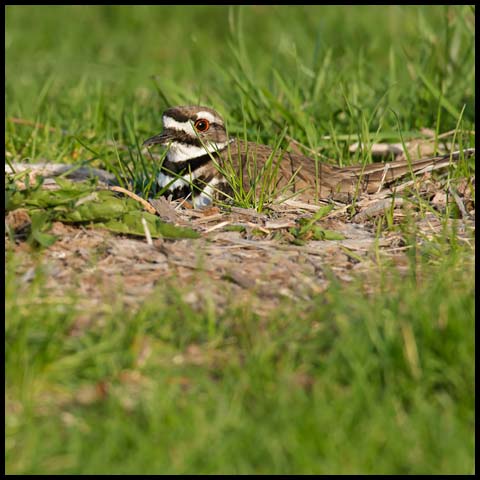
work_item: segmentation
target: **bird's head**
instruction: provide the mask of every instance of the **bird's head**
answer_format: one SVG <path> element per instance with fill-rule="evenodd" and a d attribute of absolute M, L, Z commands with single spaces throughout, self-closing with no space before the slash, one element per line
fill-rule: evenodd
<path fill-rule="evenodd" d="M 152 137 L 146 140 L 143 145 L 149 147 L 159 144 L 165 146 L 169 146 L 172 153 L 168 156 L 170 161 L 182 161 L 187 158 L 193 158 L 205 153 L 220 150 L 226 146 L 228 140 L 224 122 L 222 117 L 214 110 L 210 108 L 202 106 L 178 106 L 170 108 L 163 113 L 162 117 L 163 131 L 159 134 Z"/>

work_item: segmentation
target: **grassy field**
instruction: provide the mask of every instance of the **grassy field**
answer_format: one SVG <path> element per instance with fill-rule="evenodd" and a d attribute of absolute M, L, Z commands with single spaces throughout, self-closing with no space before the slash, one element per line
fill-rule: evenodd
<path fill-rule="evenodd" d="M 209 295 L 210 282 L 198 272 L 205 301 L 201 309 L 184 300 L 185 284 L 173 277 L 158 281 L 150 295 L 127 309 L 123 301 L 130 288 L 128 284 L 100 293 L 101 304 L 81 310 L 80 269 L 73 271 L 62 296 L 47 287 L 52 272 L 46 259 L 50 237 L 43 225 L 34 242 L 6 242 L 6 474 L 151 474 L 155 473 L 328 474 L 474 474 L 474 230 L 462 230 L 462 219 L 452 201 L 439 211 L 419 201 L 417 218 L 407 215 L 395 225 L 386 213 L 376 223 L 379 233 L 400 233 L 405 243 L 405 266 L 400 272 L 376 250 L 370 252 L 371 270 L 344 283 L 329 271 L 329 288 L 302 301 L 286 297 L 265 315 L 225 293 L 226 307 L 218 307 Z M 461 149 L 475 146 L 474 7 L 465 6 L 165 7 L 7 6 L 6 11 L 6 163 L 47 161 L 98 167 L 114 172 L 129 171 L 136 189 L 146 197 L 151 186 L 144 183 L 155 167 L 141 156 L 139 143 L 161 130 L 161 112 L 170 105 L 202 103 L 222 112 L 231 133 L 273 145 L 284 135 L 339 165 L 373 161 L 368 150 L 349 153 L 351 143 L 401 142 L 432 133 L 436 146 L 444 134 Z M 443 226 L 436 236 L 423 237 L 415 221 L 431 213 Z M 462 162 L 448 173 L 449 183 L 465 176 L 474 195 L 473 165 Z M 99 259 L 89 258 L 88 268 L 95 271 Z"/>

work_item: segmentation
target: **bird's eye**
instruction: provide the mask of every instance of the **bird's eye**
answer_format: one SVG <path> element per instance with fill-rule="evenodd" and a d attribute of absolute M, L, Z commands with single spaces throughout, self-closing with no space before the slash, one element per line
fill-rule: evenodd
<path fill-rule="evenodd" d="M 204 119 L 199 119 L 195 121 L 194 125 L 196 130 L 200 132 L 204 132 L 208 130 L 210 126 L 208 120 Z"/>

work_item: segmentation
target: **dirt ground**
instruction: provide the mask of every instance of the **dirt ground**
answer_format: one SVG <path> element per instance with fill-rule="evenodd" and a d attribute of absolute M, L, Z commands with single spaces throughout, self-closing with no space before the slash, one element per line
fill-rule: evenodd
<path fill-rule="evenodd" d="M 201 238 L 176 240 L 156 239 L 148 243 L 146 238 L 115 234 L 103 229 L 81 227 L 55 222 L 50 233 L 58 236 L 58 240 L 39 255 L 32 255 L 21 233 L 22 212 L 10 212 L 6 219 L 6 225 L 15 232 L 13 245 L 10 237 L 6 234 L 6 248 L 12 248 L 20 262 L 17 273 L 23 282 L 30 281 L 39 262 L 46 273 L 46 285 L 52 295 L 65 296 L 74 291 L 80 309 L 95 309 L 99 313 L 120 298 L 125 308 L 135 309 L 160 286 L 168 282 L 179 290 L 184 300 L 193 306 L 201 306 L 212 299 L 218 309 L 231 302 L 248 303 L 259 315 L 266 314 L 284 298 L 306 301 L 326 288 L 333 276 L 344 282 L 350 282 L 357 273 L 368 279 L 376 263 L 389 260 L 401 271 L 407 268 L 409 246 L 399 228 L 377 230 L 377 219 L 393 206 L 393 223 L 398 224 L 407 214 L 414 217 L 419 242 L 441 234 L 443 217 L 432 212 L 422 212 L 399 194 L 410 186 L 408 182 L 397 188 L 396 200 L 392 204 L 391 191 L 387 190 L 357 200 L 353 217 L 349 205 L 336 204 L 334 209 L 317 223 L 321 228 L 343 234 L 343 240 L 315 240 L 306 238 L 302 246 L 292 243 L 295 239 L 288 229 L 296 226 L 299 218 L 310 218 L 319 206 L 290 201 L 273 206 L 266 215 L 249 209 L 233 208 L 228 214 L 216 206 L 196 211 L 162 199 L 152 203 L 160 217 L 177 225 L 187 225 L 199 232 Z M 471 191 L 466 180 L 449 189 L 462 217 L 456 221 L 458 239 L 464 242 L 472 242 L 475 214 Z M 421 183 L 421 196 L 435 209 L 442 212 L 447 200 L 446 187 L 426 176 Z"/>

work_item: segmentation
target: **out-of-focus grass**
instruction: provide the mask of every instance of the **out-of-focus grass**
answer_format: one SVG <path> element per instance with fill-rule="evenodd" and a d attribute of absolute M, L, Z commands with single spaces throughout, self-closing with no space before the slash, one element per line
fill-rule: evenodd
<path fill-rule="evenodd" d="M 53 299 L 43 287 L 41 270 L 30 284 L 19 282 L 13 266 L 7 270 L 6 383 L 6 471 L 13 473 L 390 473 L 471 473 L 474 469 L 474 335 L 473 262 L 462 263 L 464 269 L 457 269 L 462 252 L 457 252 L 455 262 L 442 260 L 439 269 L 422 265 L 422 278 L 417 278 L 415 265 L 405 278 L 389 275 L 374 294 L 367 294 L 360 280 L 348 287 L 334 283 L 327 293 L 304 305 L 287 303 L 261 322 L 248 308 L 232 307 L 212 320 L 210 312 L 195 310 L 183 303 L 173 284 L 159 286 L 151 300 L 133 314 L 114 306 L 79 336 L 68 334 L 77 316 L 74 295 Z M 209 296 L 207 284 L 202 295 Z"/>
<path fill-rule="evenodd" d="M 399 129 L 405 138 L 418 135 L 422 126 L 444 132 L 455 128 L 461 112 L 465 105 L 461 129 L 465 146 L 474 142 L 466 132 L 474 128 L 474 14 L 468 6 L 442 7 L 360 7 L 344 6 L 278 7 L 256 6 L 233 8 L 221 7 L 117 7 L 107 6 L 31 7 L 19 6 L 6 8 L 6 118 L 19 118 L 37 122 L 37 127 L 7 122 L 7 149 L 14 159 L 45 157 L 52 161 L 83 161 L 108 166 L 118 162 L 116 147 L 125 162 L 130 160 L 128 150 L 138 158 L 137 144 L 161 129 L 161 112 L 169 105 L 199 103 L 213 106 L 225 116 L 231 135 L 246 134 L 252 139 L 273 145 L 285 126 L 288 136 L 343 165 L 363 160 L 348 154 L 348 145 L 359 138 L 366 143 L 383 140 L 400 141 Z M 143 170 L 137 158 L 136 170 Z"/>

